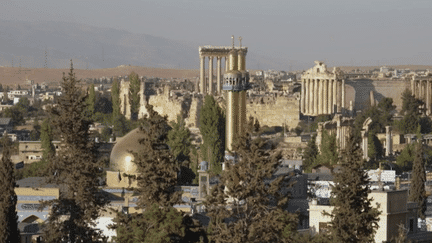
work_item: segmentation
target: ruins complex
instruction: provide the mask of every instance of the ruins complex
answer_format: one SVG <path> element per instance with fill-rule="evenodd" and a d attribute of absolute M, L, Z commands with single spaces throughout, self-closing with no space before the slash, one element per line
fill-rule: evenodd
<path fill-rule="evenodd" d="M 417 98 L 422 100 L 425 104 L 426 112 L 427 115 L 430 115 L 432 112 L 431 105 L 432 99 L 431 101 L 432 91 L 431 83 L 432 81 L 432 76 L 421 76 L 413 75 L 411 81 L 411 89 L 412 95 L 413 95 Z"/>
<path fill-rule="evenodd" d="M 217 62 L 216 77 L 216 84 L 217 94 L 221 96 L 221 86 L 222 82 L 221 78 L 222 66 L 222 59 L 225 58 L 225 72 L 227 72 L 229 67 L 228 63 L 229 61 L 229 53 L 232 49 L 232 47 L 226 46 L 199 46 L 200 66 L 200 81 L 198 85 L 197 91 L 202 94 L 215 94 L 214 90 L 213 71 L 213 61 L 215 57 Z M 248 48 L 239 46 L 241 47 L 234 47 L 235 51 L 244 56 L 246 56 Z M 208 83 L 206 83 L 205 60 L 208 56 L 209 62 Z M 241 60 L 245 62 L 245 58 Z"/>
<path fill-rule="evenodd" d="M 333 72 L 328 71 L 326 66 L 323 62 L 315 61 L 315 65 L 313 68 L 309 69 L 302 75 L 301 102 L 301 111 L 302 115 L 313 116 L 333 114 L 342 112 L 345 104 L 345 80 L 342 71 L 338 68 L 334 67 Z"/>

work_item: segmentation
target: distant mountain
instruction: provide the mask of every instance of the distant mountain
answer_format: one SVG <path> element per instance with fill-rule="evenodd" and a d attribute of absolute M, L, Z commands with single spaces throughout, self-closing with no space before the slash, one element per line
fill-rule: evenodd
<path fill-rule="evenodd" d="M 145 34 L 136 34 L 121 30 L 109 28 L 94 27 L 87 25 L 63 22 L 33 22 L 6 21 L 2 20 L 0 23 L 0 66 L 11 66 L 18 67 L 41 68 L 45 66 L 45 61 L 48 68 L 69 68 L 69 59 L 73 59 L 74 67 L 79 69 L 110 68 L 124 64 L 128 65 L 165 68 L 198 69 L 199 65 L 198 46 L 206 43 L 198 44 L 190 42 L 177 41 Z M 253 69 L 282 69 L 287 70 L 289 66 L 284 60 L 279 60 L 272 58 L 257 55 L 250 49 L 247 58 L 247 67 Z"/>

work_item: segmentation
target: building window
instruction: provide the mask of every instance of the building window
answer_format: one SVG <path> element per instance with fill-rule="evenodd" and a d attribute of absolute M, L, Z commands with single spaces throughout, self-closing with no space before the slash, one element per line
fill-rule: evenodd
<path fill-rule="evenodd" d="M 410 220 L 409 231 L 412 232 L 414 231 L 414 219 L 411 218 Z"/>

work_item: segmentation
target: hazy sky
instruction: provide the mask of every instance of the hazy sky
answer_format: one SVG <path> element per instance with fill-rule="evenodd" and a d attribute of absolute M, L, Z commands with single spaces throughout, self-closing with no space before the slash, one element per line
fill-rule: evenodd
<path fill-rule="evenodd" d="M 258 54 L 282 58 L 293 63 L 308 63 L 313 66 L 313 60 L 326 60 L 328 65 L 427 64 L 432 65 L 432 30 L 432 0 L 330 0 L 326 1 L 316 0 L 291 1 L 287 0 L 249 1 L 241 0 L 235 1 L 220 0 L 216 1 L 194 0 L 156 0 L 152 1 L 138 0 L 115 1 L 111 0 L 18 0 L 12 1 L 0 0 L 0 20 L 41 21 L 49 20 L 81 23 L 101 27 L 109 27 L 178 40 L 192 41 L 200 45 L 230 45 L 230 35 L 243 36 L 243 44 Z"/>

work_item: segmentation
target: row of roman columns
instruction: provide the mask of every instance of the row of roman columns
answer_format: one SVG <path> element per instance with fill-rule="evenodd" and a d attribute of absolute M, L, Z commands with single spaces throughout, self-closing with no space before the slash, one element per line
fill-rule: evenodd
<path fill-rule="evenodd" d="M 426 105 L 426 114 L 429 115 L 432 113 L 431 104 L 432 100 L 431 99 L 432 92 L 431 87 L 432 89 L 431 84 L 432 80 L 411 80 L 411 87 L 412 95 L 413 95 L 417 98 L 423 100 L 423 101 Z"/>
<path fill-rule="evenodd" d="M 216 57 L 217 65 L 216 74 L 217 94 L 221 94 L 222 76 L 221 72 L 221 68 L 222 58 L 225 58 L 225 71 L 229 70 L 228 69 L 228 57 L 226 56 L 209 56 L 200 55 L 200 79 L 199 86 L 197 90 L 199 93 L 206 94 L 214 94 L 213 87 L 213 70 L 214 72 L 213 65 L 213 59 Z M 205 61 L 206 57 L 208 57 L 209 65 L 208 79 L 208 83 L 206 83 Z"/>
<path fill-rule="evenodd" d="M 345 102 L 345 80 L 325 79 L 302 79 L 301 94 L 301 112 L 305 115 L 311 116 L 315 116 L 327 114 L 332 114 L 336 113 L 341 112 Z"/>

